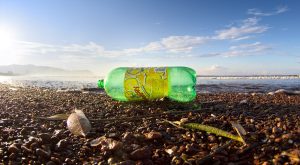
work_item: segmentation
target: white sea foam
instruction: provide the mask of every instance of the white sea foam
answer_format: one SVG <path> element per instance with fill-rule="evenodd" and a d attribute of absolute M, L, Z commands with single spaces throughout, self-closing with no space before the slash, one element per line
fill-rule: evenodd
<path fill-rule="evenodd" d="M 248 80 L 255 79 L 253 80 L 260 79 L 300 79 L 300 75 L 262 75 L 246 76 L 200 76 L 202 75 L 198 76 L 198 78 L 203 79 L 218 79 L 222 80 L 227 79 L 250 79 Z"/>

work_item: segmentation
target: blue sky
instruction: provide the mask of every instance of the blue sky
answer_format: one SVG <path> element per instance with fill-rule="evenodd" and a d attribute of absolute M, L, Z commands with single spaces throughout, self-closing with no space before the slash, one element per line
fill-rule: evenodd
<path fill-rule="evenodd" d="M 46 0 L 42 1 L 36 0 L 0 0 L 0 65 L 17 64 L 29 64 L 53 66 L 68 69 L 88 69 L 99 75 L 105 75 L 109 70 L 119 66 L 171 66 L 182 65 L 194 68 L 198 74 L 207 75 L 218 74 L 300 74 L 300 24 L 298 20 L 300 15 L 300 2 L 289 0 L 255 1 L 233 0 L 224 1 L 210 0 L 203 1 L 189 0 L 111 0 Z"/>

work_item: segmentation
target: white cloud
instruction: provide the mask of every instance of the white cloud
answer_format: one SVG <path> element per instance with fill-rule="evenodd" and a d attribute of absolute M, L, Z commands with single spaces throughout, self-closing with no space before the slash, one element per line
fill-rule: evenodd
<path fill-rule="evenodd" d="M 223 67 L 219 65 L 212 65 L 212 66 L 207 69 L 207 70 L 212 71 L 217 71 L 227 69 L 226 67 Z"/>
<path fill-rule="evenodd" d="M 235 38 L 234 41 L 236 41 L 245 40 L 251 38 L 250 36 L 241 36 L 243 37 Z"/>
<path fill-rule="evenodd" d="M 157 42 L 152 42 L 150 43 L 143 48 L 145 52 L 146 51 L 158 51 L 163 49 L 163 45 L 162 47 L 161 43 Z"/>
<path fill-rule="evenodd" d="M 145 46 L 137 48 L 133 48 L 121 50 L 120 53 L 129 55 L 130 54 L 145 53 L 159 51 L 165 51 L 173 53 L 187 53 L 191 51 L 194 48 L 209 41 L 209 37 L 193 36 L 189 36 L 185 35 L 187 36 L 171 36 L 163 38 L 158 41 L 151 42 Z"/>
<path fill-rule="evenodd" d="M 11 50 L 13 54 L 22 56 L 25 55 L 55 55 L 71 57 L 77 57 L 81 56 L 82 58 L 99 57 L 103 56 L 107 57 L 111 57 L 124 56 L 134 55 L 138 53 L 157 50 L 160 49 L 158 45 L 151 43 L 144 47 L 138 48 L 134 48 L 119 50 L 106 50 L 103 46 L 93 42 L 90 42 L 86 44 L 76 44 L 60 45 L 42 44 L 44 43 L 30 42 L 18 41 L 16 45 L 14 50 Z"/>
<path fill-rule="evenodd" d="M 176 53 L 183 52 L 189 52 L 196 46 L 198 46 L 208 41 L 208 39 L 207 37 L 195 36 L 169 36 L 171 37 L 163 38 L 161 40 L 161 44 L 163 45 L 164 49 L 170 52 Z"/>
<path fill-rule="evenodd" d="M 255 18 L 248 18 L 242 21 L 241 25 L 237 26 L 233 26 L 229 28 L 221 30 L 216 31 L 216 36 L 191 36 L 187 35 L 181 36 L 171 36 L 162 38 L 158 41 L 151 42 L 145 46 L 137 48 L 125 49 L 121 54 L 125 53 L 126 54 L 131 54 L 159 51 L 166 51 L 172 53 L 187 53 L 191 52 L 194 48 L 213 40 L 235 40 L 233 41 L 245 40 L 251 38 L 253 34 L 263 33 L 269 29 L 269 27 L 261 25 L 258 25 L 259 19 Z"/>
<path fill-rule="evenodd" d="M 231 46 L 228 51 L 221 52 L 205 53 L 207 54 L 190 55 L 193 57 L 213 57 L 217 56 L 224 57 L 228 57 L 243 56 L 258 55 L 262 54 L 271 49 L 271 47 L 267 45 L 265 45 L 259 42 L 254 42 L 256 43 L 238 45 L 236 46 Z"/>
<path fill-rule="evenodd" d="M 16 41 L 14 45 L 14 49 L 11 51 L 14 53 L 19 54 L 25 54 L 38 53 L 43 54 L 49 52 L 55 52 L 57 50 L 57 46 L 55 46 L 47 44 L 39 43 L 35 42 L 17 41 Z"/>
<path fill-rule="evenodd" d="M 256 42 L 254 43 L 248 44 L 244 44 L 240 45 L 232 46 L 229 48 L 230 50 L 245 49 L 251 48 L 262 45 L 260 42 Z"/>
<path fill-rule="evenodd" d="M 231 46 L 229 51 L 220 54 L 223 56 L 226 57 L 240 56 L 257 55 L 261 54 L 270 49 L 271 49 L 271 47 L 263 44 L 259 42 L 257 42 L 250 44 L 246 44 L 235 46 Z"/>
<path fill-rule="evenodd" d="M 81 45 L 77 44 L 63 45 L 62 46 L 46 44 L 30 42 L 19 42 L 16 48 L 14 49 L 13 54 L 20 57 L 26 58 L 26 56 L 33 56 L 49 57 L 66 60 L 74 58 L 81 59 L 92 59 L 100 57 L 115 57 L 136 55 L 145 53 L 149 53 L 157 51 L 167 51 L 173 53 L 184 52 L 188 52 L 192 50 L 195 45 L 203 44 L 205 39 L 196 37 L 183 37 L 182 41 L 179 36 L 176 37 L 171 37 L 162 39 L 161 42 L 152 42 L 145 46 L 144 47 L 128 49 L 118 50 L 107 50 L 102 46 L 93 42 L 86 44 Z M 255 43 L 231 46 L 228 51 L 220 52 L 215 52 L 204 54 L 199 55 L 187 54 L 182 57 L 207 57 L 220 56 L 225 57 L 242 56 L 255 55 L 260 54 L 272 48 L 259 42 L 255 42 Z"/>
<path fill-rule="evenodd" d="M 82 56 L 82 55 L 87 56 L 93 56 L 98 55 L 104 52 L 105 52 L 104 47 L 93 42 L 91 42 L 87 44 L 81 45 L 77 44 L 63 45 L 56 45 L 46 44 L 34 42 L 30 42 L 18 41 L 15 46 L 15 50 L 12 50 L 12 54 L 13 53 L 17 55 L 33 55 L 37 54 L 40 55 L 48 55 L 52 54 L 63 55 Z"/>
<path fill-rule="evenodd" d="M 144 53 L 148 52 L 161 51 L 165 51 L 173 53 L 187 53 L 191 51 L 194 48 L 202 44 L 206 43 L 209 39 L 209 37 L 193 36 L 171 36 L 163 38 L 162 38 L 158 41 L 151 42 L 145 46 L 137 48 L 125 49 L 122 51 L 126 54 L 132 54 L 144 52 Z"/>
<path fill-rule="evenodd" d="M 122 49 L 120 50 L 108 50 L 104 48 L 105 47 L 94 42 L 90 42 L 86 44 L 79 44 L 57 45 L 46 44 L 34 42 L 27 42 L 21 41 L 17 42 L 16 47 L 13 51 L 14 54 L 17 54 L 22 56 L 27 55 L 57 55 L 67 57 L 79 57 L 83 58 L 98 57 L 103 56 L 108 57 L 127 56 L 136 55 L 144 53 L 152 53 L 158 51 L 165 51 L 173 53 L 178 53 L 182 52 L 186 53 L 190 51 L 195 47 L 205 43 L 208 39 L 204 37 L 190 36 L 169 36 L 158 41 L 152 42 L 142 47 Z"/>
<path fill-rule="evenodd" d="M 105 52 L 105 51 L 104 47 L 93 42 L 89 42 L 88 44 L 84 45 L 74 44 L 58 47 L 57 47 L 60 52 L 65 54 L 76 55 L 82 55 L 80 54 L 84 52 L 88 55 L 98 55 Z"/>
<path fill-rule="evenodd" d="M 260 10 L 255 8 L 251 9 L 250 10 L 249 8 L 247 13 L 251 15 L 258 16 L 271 16 L 286 12 L 287 10 L 288 12 L 288 7 L 286 6 L 282 6 L 278 7 L 276 10 L 269 12 L 263 12 Z"/>
<path fill-rule="evenodd" d="M 248 18 L 244 20 L 243 20 L 241 25 L 239 26 L 233 26 L 229 28 L 221 30 L 216 31 L 216 36 L 212 38 L 215 38 L 213 39 L 225 40 L 229 39 L 238 40 L 250 38 L 249 34 L 250 35 L 253 34 L 262 33 L 268 30 L 269 28 L 270 27 L 259 25 L 258 26 L 258 21 L 260 21 L 256 18 Z"/>
<path fill-rule="evenodd" d="M 214 75 L 218 74 L 216 75 L 228 74 L 229 68 L 222 66 L 221 66 L 217 64 L 213 64 L 215 65 L 211 65 L 210 67 L 203 68 L 198 71 L 199 74 L 202 75 Z"/>

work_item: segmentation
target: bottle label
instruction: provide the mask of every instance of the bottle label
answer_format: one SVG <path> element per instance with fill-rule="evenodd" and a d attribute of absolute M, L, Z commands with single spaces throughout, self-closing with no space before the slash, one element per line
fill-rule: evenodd
<path fill-rule="evenodd" d="M 125 74 L 124 83 L 124 87 L 125 97 L 129 100 L 150 100 L 159 99 L 164 97 L 167 96 L 168 92 L 168 77 L 167 68 L 165 67 L 152 67 L 150 68 L 128 68 Z"/>

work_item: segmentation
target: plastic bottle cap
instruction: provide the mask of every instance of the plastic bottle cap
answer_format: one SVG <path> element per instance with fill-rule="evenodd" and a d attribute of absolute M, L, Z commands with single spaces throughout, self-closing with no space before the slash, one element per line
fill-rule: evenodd
<path fill-rule="evenodd" d="M 98 80 L 98 85 L 97 83 L 98 87 L 99 88 L 104 88 L 104 80 L 102 79 L 100 80 Z"/>

